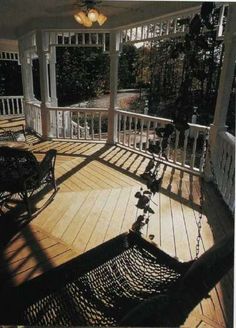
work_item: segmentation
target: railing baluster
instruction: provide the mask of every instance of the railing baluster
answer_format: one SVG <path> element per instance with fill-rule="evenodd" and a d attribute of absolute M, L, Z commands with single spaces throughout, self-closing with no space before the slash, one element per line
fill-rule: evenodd
<path fill-rule="evenodd" d="M 123 122 L 123 145 L 127 144 L 126 143 L 126 127 L 127 117 L 125 114 Z"/>
<path fill-rule="evenodd" d="M 184 142 L 184 146 L 182 154 L 182 165 L 185 166 L 186 166 L 185 161 L 186 163 L 186 154 L 188 142 L 189 130 L 190 129 L 186 129 L 184 134 L 185 136 Z"/>
<path fill-rule="evenodd" d="M 14 99 L 12 97 L 10 100 L 10 104 L 11 110 L 13 115 L 16 114 L 15 109 Z"/>
<path fill-rule="evenodd" d="M 101 126 L 102 116 L 100 111 L 99 116 L 99 140 L 101 140 L 101 130 L 102 130 Z"/>
<path fill-rule="evenodd" d="M 23 104 L 23 98 L 20 98 L 21 112 L 22 115 L 24 112 L 23 107 L 24 109 Z"/>
<path fill-rule="evenodd" d="M 155 143 L 157 139 L 156 129 L 158 124 L 156 121 L 154 124 L 154 133 L 153 142 Z"/>
<path fill-rule="evenodd" d="M 19 116 L 20 112 L 19 107 L 19 103 L 20 99 L 18 98 L 16 98 L 16 112 Z"/>
<path fill-rule="evenodd" d="M 141 124 L 140 135 L 140 139 L 139 150 L 142 151 L 143 147 L 143 129 L 144 121 L 145 120 L 141 119 Z"/>
<path fill-rule="evenodd" d="M 5 99 L 2 99 L 3 115 L 6 115 L 5 100 Z"/>
<path fill-rule="evenodd" d="M 56 110 L 56 135 L 58 139 L 59 137 L 59 123 L 58 125 L 59 117 L 58 110 Z"/>
<path fill-rule="evenodd" d="M 72 117 L 73 119 L 73 112 L 70 112 L 69 117 L 70 117 L 70 121 L 68 125 L 70 125 L 70 138 L 73 139 L 73 128 L 74 130 L 73 122 Z"/>
<path fill-rule="evenodd" d="M 87 114 L 85 110 L 84 115 L 84 128 L 85 140 L 87 140 Z"/>
<path fill-rule="evenodd" d="M 129 120 L 129 129 L 128 144 L 129 148 L 131 146 L 131 142 L 132 128 L 132 118 L 130 115 Z"/>
<path fill-rule="evenodd" d="M 65 140 L 65 117 L 64 116 L 65 112 L 63 110 L 62 112 L 62 127 L 63 137 Z"/>
<path fill-rule="evenodd" d="M 179 137 L 180 132 L 177 130 L 176 131 L 175 145 L 174 152 L 174 163 L 177 163 L 178 151 Z"/>
<path fill-rule="evenodd" d="M 118 143 L 121 143 L 121 137 L 120 139 L 121 133 L 121 115 L 122 114 L 118 113 Z"/>
<path fill-rule="evenodd" d="M 10 107 L 9 98 L 5 99 L 7 100 L 7 115 L 10 115 L 11 114 L 10 109 Z"/>
<path fill-rule="evenodd" d="M 150 126 L 150 120 L 148 120 L 147 125 L 146 139 L 145 150 L 148 150 L 149 146 L 149 140 Z"/>
<path fill-rule="evenodd" d="M 192 170 L 194 167 L 196 155 L 196 151 L 197 141 L 199 133 L 198 129 L 193 131 L 194 135 L 194 140 L 193 144 L 191 157 L 191 161 L 190 166 Z"/>
<path fill-rule="evenodd" d="M 77 137 L 79 140 L 81 135 L 80 126 L 80 114 L 78 111 L 77 116 Z"/>
<path fill-rule="evenodd" d="M 92 113 L 91 124 L 91 131 L 92 129 L 91 134 L 92 140 L 94 140 L 94 113 Z"/>
<path fill-rule="evenodd" d="M 134 143 L 133 148 L 136 149 L 137 139 L 137 127 L 138 119 L 139 118 L 135 117 L 135 121 L 134 125 L 135 123 L 134 128 Z"/>

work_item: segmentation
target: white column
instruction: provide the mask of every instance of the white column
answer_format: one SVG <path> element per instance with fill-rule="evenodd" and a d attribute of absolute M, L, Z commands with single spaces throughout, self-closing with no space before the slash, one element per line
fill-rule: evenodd
<path fill-rule="evenodd" d="M 117 139 L 117 115 L 115 111 L 117 104 L 117 97 L 118 75 L 118 67 L 119 59 L 120 37 L 120 33 L 118 32 L 111 32 L 110 37 L 110 103 L 108 113 L 108 143 L 112 144 L 116 143 Z"/>
<path fill-rule="evenodd" d="M 30 101 L 31 101 L 35 99 L 34 94 L 33 76 L 32 63 L 32 58 L 30 54 L 29 54 L 27 58 L 27 80 L 29 89 L 29 93 Z"/>
<path fill-rule="evenodd" d="M 225 48 L 224 59 L 221 71 L 220 80 L 217 99 L 216 104 L 213 124 L 211 125 L 210 132 L 209 141 L 211 153 L 213 164 L 217 161 L 217 137 L 219 132 L 226 130 L 226 123 L 228 107 L 229 103 L 235 65 L 236 55 L 236 4 L 230 2 L 229 7 L 229 12 L 226 29 L 224 37 L 224 42 Z M 208 167 L 207 174 L 209 178 L 211 175 Z"/>
<path fill-rule="evenodd" d="M 57 96 L 56 81 L 56 48 L 57 47 L 54 46 L 50 47 L 50 49 L 49 65 L 50 73 L 50 81 L 51 99 L 51 105 L 53 106 L 57 106 L 58 104 Z M 55 32 L 52 36 L 51 34 L 51 39 L 54 44 L 56 43 L 56 37 Z"/>
<path fill-rule="evenodd" d="M 19 49 L 20 56 L 21 70 L 22 79 L 23 89 L 23 93 L 25 101 L 31 101 L 34 99 L 33 86 L 33 81 L 32 68 L 30 55 L 25 52 L 23 48 L 23 45 L 20 44 Z"/>
<path fill-rule="evenodd" d="M 49 119 L 50 121 L 48 107 L 50 103 L 49 90 L 48 64 L 48 48 L 46 42 L 46 37 L 45 32 L 41 31 L 37 31 L 36 36 L 37 52 L 39 60 L 40 84 L 41 102 L 41 110 L 42 130 L 42 134 L 44 138 L 47 138 L 49 133 Z"/>

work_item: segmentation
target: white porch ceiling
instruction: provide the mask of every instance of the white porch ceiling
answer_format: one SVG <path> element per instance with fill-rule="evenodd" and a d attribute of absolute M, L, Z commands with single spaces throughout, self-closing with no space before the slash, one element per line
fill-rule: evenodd
<path fill-rule="evenodd" d="M 73 14 L 76 10 L 72 5 L 77 1 L 73 0 L 0 0 L 0 39 L 16 39 L 21 35 L 31 30 L 39 28 L 48 28 L 81 29 L 81 25 L 80 25 L 74 21 Z M 179 11 L 200 5 L 200 2 L 192 1 L 118 1 L 115 0 L 111 1 L 103 1 L 98 6 L 108 17 L 107 21 L 102 28 L 107 29 L 114 28 L 145 20 L 174 12 Z M 93 28 L 99 28 L 96 23 Z"/>

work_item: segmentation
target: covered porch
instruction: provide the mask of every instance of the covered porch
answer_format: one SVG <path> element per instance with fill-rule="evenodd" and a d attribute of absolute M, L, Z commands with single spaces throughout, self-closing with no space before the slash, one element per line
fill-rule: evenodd
<path fill-rule="evenodd" d="M 2 256 L 1 274 L 6 284 L 17 285 L 57 266 L 80 254 L 85 252 L 130 229 L 137 215 L 135 194 L 146 182 L 140 177 L 150 159 L 149 145 L 156 140 L 155 129 L 170 124 L 172 120 L 120 110 L 117 106 L 118 61 L 123 42 L 136 42 L 184 35 L 186 31 L 184 25 L 179 30 L 177 22 L 180 18 L 191 17 L 199 11 L 199 5 L 170 3 L 167 7 L 162 7 L 162 15 L 158 11 L 160 3 L 154 2 L 149 4 L 129 2 L 129 7 L 136 6 L 137 15 L 132 22 L 127 10 L 122 23 L 116 19 L 116 9 L 111 9 L 111 25 L 98 29 L 78 29 L 74 22 L 63 20 L 64 24 L 60 25 L 56 17 L 41 22 L 40 28 L 35 29 L 36 20 L 21 25 L 18 46 L 5 42 L 4 59 L 21 61 L 24 97 L 1 97 L 1 127 L 17 124 L 23 120 L 28 130 L 27 139 L 31 150 L 40 160 L 48 149 L 57 149 L 56 180 L 60 189 L 51 203 L 29 223 L 23 220 L 25 208 L 19 202 L 14 203 L 1 215 L 2 225 L 1 234 Z M 184 261 L 195 259 L 199 224 L 199 214 L 203 209 L 203 216 L 201 221 L 200 254 L 234 230 L 234 203 L 235 137 L 228 133 L 225 124 L 236 56 L 235 33 L 235 5 L 230 3 L 227 21 L 227 28 L 223 30 L 224 12 L 222 8 L 218 29 L 218 37 L 225 40 L 225 56 L 221 74 L 214 120 L 211 127 L 190 123 L 180 147 L 180 136 L 177 131 L 170 139 L 165 155 L 157 157 L 161 164 L 160 174 L 163 178 L 160 194 L 156 195 L 152 206 L 155 212 L 144 234 L 148 238 L 152 235 L 153 240 L 159 247 L 172 256 Z M 62 46 L 102 47 L 110 55 L 110 99 L 109 108 L 82 108 L 58 107 L 57 100 L 55 66 L 55 49 Z M 233 272 L 230 272 L 193 311 L 185 323 L 184 327 L 233 327 Z M 41 102 L 34 98 L 32 70 L 32 59 L 39 58 Z M 32 199 L 35 213 L 50 197 L 51 190 L 44 189 Z M 203 187 L 204 201 L 202 210 L 200 202 L 201 192 L 200 178 L 204 175 Z M 123 2 L 117 2 L 120 13 L 125 11 L 122 7 Z M 210 155 L 205 153 L 206 145 L 210 143 Z M 109 122 L 105 131 L 103 121 Z"/>
<path fill-rule="evenodd" d="M 135 194 L 141 187 L 145 188 L 145 182 L 140 176 L 144 171 L 149 159 L 143 155 L 123 147 L 89 142 L 59 141 L 43 141 L 32 135 L 27 135 L 27 140 L 32 144 L 31 149 L 40 161 L 48 149 L 57 149 L 56 174 L 57 183 L 60 188 L 53 201 L 29 223 L 24 219 L 26 214 L 24 205 L 20 202 L 10 204 L 5 216 L 1 218 L 1 254 L 2 262 L 0 270 L 4 285 L 16 286 L 68 261 L 81 254 L 130 229 L 135 220 L 137 211 Z M 163 180 L 160 193 L 154 197 L 152 207 L 155 212 L 150 221 L 148 228 L 143 230 L 144 236 L 154 235 L 153 242 L 167 253 L 181 261 L 186 261 L 195 258 L 197 242 L 199 215 L 201 211 L 200 200 L 200 192 L 201 184 L 199 175 L 176 168 L 163 163 L 160 170 Z M 201 325 L 211 327 L 231 327 L 233 323 L 233 270 L 211 291 L 209 298 L 203 300 L 195 309 L 185 323 L 183 327 L 197 327 Z M 204 183 L 203 188 L 204 199 L 200 245 L 200 255 L 224 237 L 231 233 L 234 228 L 233 217 L 220 195 L 212 183 Z M 38 211 L 50 198 L 52 191 L 44 189 L 32 199 L 33 212 Z M 15 118 L 15 123 L 20 122 Z"/>

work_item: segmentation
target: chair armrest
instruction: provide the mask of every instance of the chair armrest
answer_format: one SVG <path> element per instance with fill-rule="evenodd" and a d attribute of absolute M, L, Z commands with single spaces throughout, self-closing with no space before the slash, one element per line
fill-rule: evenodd
<path fill-rule="evenodd" d="M 16 139 L 13 133 L 10 131 L 4 128 L 0 128 L 0 141 L 16 141 Z"/>
<path fill-rule="evenodd" d="M 9 140 L 14 141 L 26 141 L 26 139 L 25 126 L 22 124 L 17 124 L 19 125 L 11 126 L 7 126 L 1 127 L 1 129 L 6 135 L 10 136 Z M 0 132 L 1 134 L 1 130 Z"/>
<path fill-rule="evenodd" d="M 56 156 L 57 152 L 55 149 L 52 149 L 48 151 L 43 159 L 39 164 L 40 166 L 42 177 L 44 176 L 50 171 L 54 172 Z"/>

